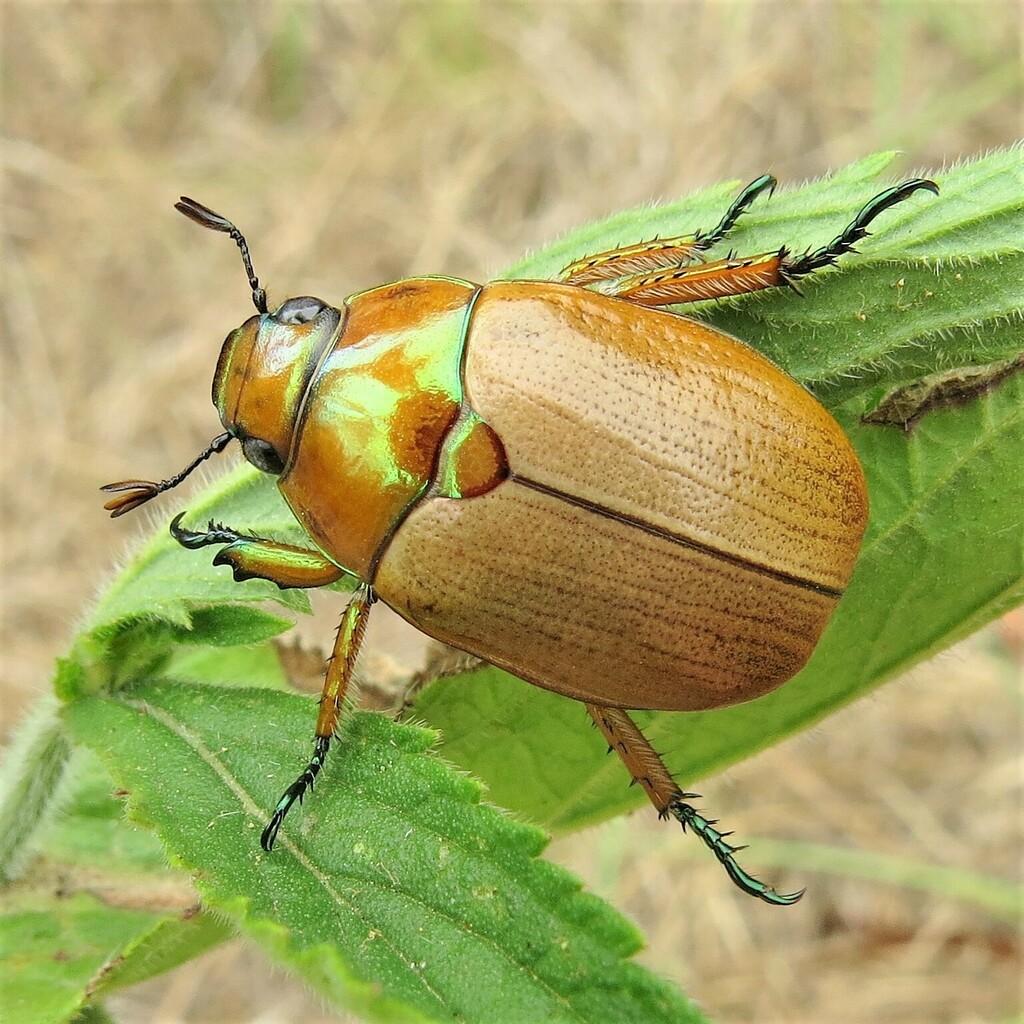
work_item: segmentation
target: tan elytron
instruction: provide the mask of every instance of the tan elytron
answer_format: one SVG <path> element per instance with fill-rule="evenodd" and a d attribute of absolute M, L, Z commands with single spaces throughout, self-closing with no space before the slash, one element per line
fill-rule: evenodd
<path fill-rule="evenodd" d="M 512 282 L 486 285 L 474 306 L 464 369 L 466 400 L 503 443 L 511 476 L 487 494 L 469 500 L 424 497 L 397 531 L 379 564 L 373 587 L 381 597 L 423 630 L 545 687 L 579 699 L 630 708 L 701 709 L 753 699 L 794 675 L 808 659 L 852 571 L 867 518 L 866 491 L 858 460 L 838 425 L 807 391 L 751 348 L 702 323 L 552 283 Z"/>

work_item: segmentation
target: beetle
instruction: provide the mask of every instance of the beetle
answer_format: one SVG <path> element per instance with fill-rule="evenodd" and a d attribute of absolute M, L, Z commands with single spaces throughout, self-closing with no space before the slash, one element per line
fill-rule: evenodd
<path fill-rule="evenodd" d="M 257 312 L 226 337 L 211 389 L 224 431 L 182 472 L 158 483 L 133 479 L 106 485 L 110 515 L 119 516 L 180 483 L 196 466 L 237 439 L 249 463 L 272 476 L 312 546 L 282 544 L 211 522 L 206 530 L 187 529 L 175 515 L 170 532 L 185 548 L 220 547 L 212 563 L 231 566 L 235 580 L 266 578 L 282 588 L 323 586 L 346 578 L 355 584 L 326 672 L 311 759 L 280 799 L 260 840 L 268 853 L 290 808 L 311 786 L 325 763 L 373 602 L 380 599 L 425 633 L 536 684 L 579 701 L 663 818 L 671 815 L 701 838 L 741 889 L 774 905 L 792 904 L 803 892 L 780 894 L 739 867 L 727 835 L 695 809 L 627 712 L 631 709 L 702 710 L 752 700 L 795 676 L 811 655 L 853 571 L 868 514 L 867 490 L 858 458 L 837 422 L 801 385 L 743 342 L 701 321 L 661 307 L 797 284 L 852 251 L 876 216 L 920 190 L 938 193 L 934 182 L 916 177 L 879 193 L 832 242 L 796 257 L 786 248 L 745 257 L 706 258 L 758 196 L 776 187 L 767 173 L 745 187 L 714 229 L 616 248 L 570 263 L 556 281 L 497 281 L 484 285 L 449 277 L 418 277 L 359 292 L 337 307 L 312 296 L 293 297 L 271 311 L 242 234 L 230 220 L 183 196 L 175 208 L 202 226 L 228 234 L 239 246 Z"/>

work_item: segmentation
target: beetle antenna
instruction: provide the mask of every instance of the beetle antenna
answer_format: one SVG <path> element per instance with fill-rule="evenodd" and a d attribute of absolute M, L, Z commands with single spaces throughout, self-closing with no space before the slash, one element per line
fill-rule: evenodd
<path fill-rule="evenodd" d="M 764 174 L 746 186 L 732 204 L 716 228 L 706 234 L 699 232 L 694 236 L 695 246 L 702 250 L 708 249 L 721 240 L 731 231 L 740 217 L 760 194 L 766 190 L 770 196 L 778 183 L 771 174 Z"/>
<path fill-rule="evenodd" d="M 726 841 L 726 837 L 732 833 L 722 833 L 713 827 L 716 823 L 702 816 L 689 804 L 677 799 L 666 809 L 680 822 L 684 829 L 688 827 L 697 835 L 714 854 L 735 884 L 745 892 L 773 905 L 786 906 L 796 903 L 804 894 L 804 889 L 788 894 L 783 894 L 755 878 L 743 869 L 735 859 L 734 854 L 746 848 L 742 846 L 734 846 Z M 681 794 L 681 796 L 692 796 L 695 794 Z"/>
<path fill-rule="evenodd" d="M 104 504 L 104 508 L 110 512 L 112 518 L 118 517 L 140 506 L 160 494 L 178 485 L 196 468 L 204 461 L 213 455 L 222 452 L 232 438 L 232 434 L 225 432 L 214 439 L 209 446 L 184 469 L 174 476 L 159 483 L 141 480 L 125 480 L 107 484 L 100 488 L 104 493 L 112 493 L 120 495 Z"/>
<path fill-rule="evenodd" d="M 816 250 L 808 252 L 783 268 L 785 278 L 790 281 L 809 274 L 834 263 L 839 257 L 854 250 L 854 245 L 869 235 L 867 228 L 878 215 L 893 206 L 903 201 L 918 190 L 925 190 L 937 195 L 940 189 L 934 182 L 927 179 L 911 179 L 882 192 L 867 203 L 843 232 L 826 245 Z"/>
<path fill-rule="evenodd" d="M 268 312 L 266 293 L 254 272 L 247 243 L 242 233 L 231 221 L 202 204 L 188 197 L 182 196 L 175 206 L 178 211 L 203 227 L 228 234 L 237 244 L 241 253 L 249 284 L 252 290 L 252 298 L 257 311 L 264 314 Z"/>

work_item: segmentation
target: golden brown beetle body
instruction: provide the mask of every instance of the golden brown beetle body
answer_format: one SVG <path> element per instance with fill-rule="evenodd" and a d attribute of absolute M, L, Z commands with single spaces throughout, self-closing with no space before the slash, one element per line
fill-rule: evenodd
<path fill-rule="evenodd" d="M 225 431 L 185 471 L 163 482 L 122 481 L 108 507 L 116 516 L 168 489 L 235 437 L 254 466 L 278 476 L 279 488 L 315 547 L 295 547 L 214 525 L 199 533 L 171 523 L 171 532 L 185 547 L 222 546 L 213 563 L 231 565 L 237 580 L 261 577 L 284 587 L 317 587 L 348 577 L 356 584 L 326 672 L 313 758 L 279 802 L 260 842 L 268 852 L 290 807 L 302 797 L 324 765 L 373 601 L 380 598 L 423 631 L 541 686 L 584 702 L 593 720 L 663 817 L 671 814 L 703 840 L 742 889 L 772 904 L 793 903 L 801 894 L 781 895 L 741 870 L 723 833 L 695 810 L 624 709 L 701 710 L 750 700 L 784 683 L 807 662 L 850 577 L 867 520 L 867 494 L 858 459 L 837 423 L 802 386 L 742 342 L 690 317 L 648 308 L 792 285 L 851 251 L 876 215 L 934 183 L 916 178 L 877 195 L 831 243 L 795 258 L 786 250 L 706 262 L 702 254 L 723 239 L 752 200 L 776 184 L 767 174 L 744 189 L 714 230 L 613 249 L 568 265 L 558 282 L 496 282 L 483 286 L 449 278 L 415 278 L 361 293 L 335 308 L 313 297 L 292 298 L 270 313 L 237 227 L 207 208 L 184 198 L 177 207 L 202 225 L 231 234 L 241 249 L 258 313 L 226 338 L 212 389 Z"/>

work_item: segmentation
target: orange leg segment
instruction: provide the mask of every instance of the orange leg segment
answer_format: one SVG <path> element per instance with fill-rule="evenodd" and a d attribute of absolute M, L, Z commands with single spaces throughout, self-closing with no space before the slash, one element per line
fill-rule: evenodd
<path fill-rule="evenodd" d="M 660 306 L 733 296 L 790 283 L 785 276 L 786 250 L 739 259 L 725 259 L 678 270 L 642 275 L 625 279 L 611 294 L 645 306 Z"/>
<path fill-rule="evenodd" d="M 775 189 L 776 181 L 771 175 L 763 175 L 744 188 L 715 228 L 709 232 L 698 231 L 692 234 L 651 240 L 609 250 L 573 262 L 562 270 L 559 278 L 566 283 L 584 285 L 653 273 L 668 269 L 678 270 L 701 258 L 702 253 L 724 238 L 744 212 L 761 193 Z"/>
<path fill-rule="evenodd" d="M 879 194 L 863 206 L 848 226 L 827 244 L 796 257 L 786 248 L 742 258 L 729 257 L 713 262 L 701 262 L 703 252 L 724 237 L 758 194 L 774 187 L 774 179 L 766 175 L 745 187 L 714 231 L 625 246 L 576 261 L 564 269 L 560 278 L 567 283 L 581 285 L 613 281 L 603 292 L 646 306 L 670 305 L 734 296 L 785 285 L 798 291 L 798 280 L 837 262 L 841 256 L 854 251 L 856 243 L 869 235 L 868 227 L 878 215 L 920 190 L 938 193 L 937 185 L 926 179 L 910 179 Z"/>

